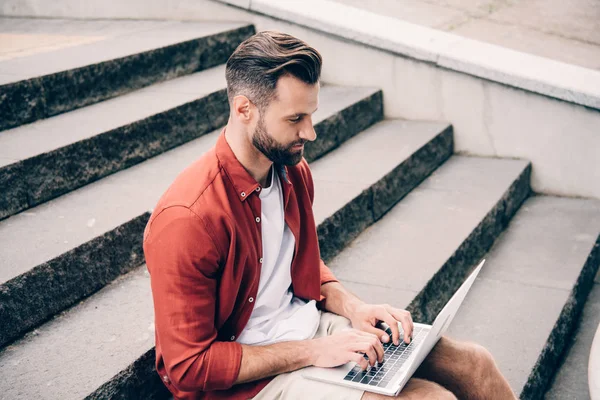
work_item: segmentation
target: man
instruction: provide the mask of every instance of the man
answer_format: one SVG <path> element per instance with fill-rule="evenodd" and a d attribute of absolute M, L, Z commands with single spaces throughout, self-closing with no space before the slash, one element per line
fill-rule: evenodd
<path fill-rule="evenodd" d="M 386 305 L 365 304 L 345 289 L 321 260 L 312 207 L 314 191 L 310 169 L 303 157 L 304 144 L 316 138 L 311 117 L 318 107 L 321 56 L 316 50 L 292 36 L 275 32 L 261 32 L 240 44 L 227 63 L 226 72 L 230 117 L 214 148 L 180 174 L 160 200 L 147 225 L 144 235 L 144 250 L 151 277 L 156 323 L 156 368 L 164 383 L 177 399 L 381 399 L 387 397 L 363 391 L 304 379 L 298 370 L 307 366 L 334 367 L 353 360 L 366 369 L 365 353 L 371 365 L 384 359 L 381 341 L 399 343 L 398 321 L 406 333 L 405 341 L 409 343 L 413 325 L 409 312 Z M 514 399 L 514 395 L 488 352 L 479 346 L 442 338 L 397 398 Z M 385 321 L 393 331 L 391 339 L 380 329 L 379 321 Z"/>

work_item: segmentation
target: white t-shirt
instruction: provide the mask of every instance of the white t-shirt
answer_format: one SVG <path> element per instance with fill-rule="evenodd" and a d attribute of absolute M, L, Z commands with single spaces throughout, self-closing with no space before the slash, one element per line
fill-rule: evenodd
<path fill-rule="evenodd" d="M 314 337 L 319 324 L 319 313 L 314 300 L 307 302 L 293 295 L 291 284 L 291 266 L 295 245 L 295 239 L 284 219 L 283 193 L 280 180 L 272 166 L 271 171 L 271 186 L 260 191 L 263 252 L 263 261 L 260 275 L 259 288 L 256 296 L 254 308 L 247 324 L 236 340 L 241 343 L 251 345 L 265 345 L 285 341 L 310 339 Z"/>

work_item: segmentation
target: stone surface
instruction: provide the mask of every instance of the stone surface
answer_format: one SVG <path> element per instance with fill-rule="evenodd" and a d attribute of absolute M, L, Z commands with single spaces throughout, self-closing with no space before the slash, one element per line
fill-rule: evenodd
<path fill-rule="evenodd" d="M 4 218 L 9 215 L 15 214 L 28 207 L 27 188 L 24 182 L 21 178 L 24 174 L 22 162 L 17 162 L 4 167 L 0 171 L 0 188 L 2 188 L 2 197 L 0 197 L 0 219 Z"/>
<path fill-rule="evenodd" d="M 600 45 L 578 40 L 573 40 L 567 37 L 545 33 L 543 30 L 534 29 L 526 26 L 514 25 L 508 25 L 504 22 L 486 19 L 475 19 L 459 25 L 451 32 L 469 38 L 474 39 L 524 52 L 533 54 L 543 57 L 555 59 L 559 61 L 592 69 L 600 70 Z"/>
<path fill-rule="evenodd" d="M 121 20 L 133 18 L 151 20 L 188 20 L 212 22 L 217 21 L 233 21 L 248 22 L 247 15 L 240 9 L 210 0 L 173 0 L 166 2 L 162 0 L 144 0 L 140 2 L 132 1 L 123 2 L 119 0 L 91 0 L 84 2 L 77 0 L 63 0 L 59 3 L 49 2 L 45 0 L 4 0 L 0 5 L 0 14 L 7 16 L 19 17 L 87 19 L 95 20 L 101 18 Z M 241 5 L 244 0 L 230 0 Z"/>
<path fill-rule="evenodd" d="M 7 168 L 5 180 L 18 181 L 26 188 L 27 206 L 31 207 L 142 161 L 226 124 L 230 112 L 225 89 L 224 65 L 191 75 L 154 85 L 135 92 L 48 119 L 0 133 L 0 156 L 13 157 L 24 160 Z M 319 139 L 308 148 L 306 156 L 310 161 L 314 154 L 320 154 L 331 149 L 333 145 L 355 134 L 382 118 L 381 93 L 374 89 L 325 86 L 320 96 L 324 105 L 315 116 Z M 0 187 L 7 192 L 7 209 L 0 208 L 0 219 L 23 209 L 22 190 L 12 186 Z M 0 177 L 5 172 L 0 159 Z"/>
<path fill-rule="evenodd" d="M 417 60 L 431 63 L 444 68 L 559 99 L 600 110 L 600 71 L 591 70 L 489 44 L 434 30 L 397 19 L 388 15 L 384 16 L 327 0 L 293 0 L 282 2 L 275 0 L 254 0 L 249 7 L 252 11 L 312 28 Z"/>
<path fill-rule="evenodd" d="M 151 298 L 147 275 L 143 267 L 120 278 L 81 303 L 0 352 L 0 373 L 4 377 L 0 386 L 0 391 L 10 397 L 17 393 L 22 396 L 34 398 L 79 398 L 88 393 L 92 393 L 91 398 L 103 398 L 113 396 L 125 398 L 135 392 L 135 397 L 152 398 L 157 395 L 153 390 L 165 393 L 153 368 L 153 319 Z M 340 158 L 346 159 L 365 149 L 359 139 L 364 135 L 378 143 L 395 135 L 398 141 L 404 139 L 416 151 L 428 140 L 423 133 L 428 131 L 429 139 L 450 134 L 443 124 L 398 122 L 388 121 L 383 129 L 363 132 L 315 162 L 312 171 L 316 184 L 336 170 Z M 388 160 L 383 160 L 377 152 L 364 152 L 361 160 L 376 166 L 371 185 L 395 167 L 386 165 L 396 158 L 396 164 L 406 158 L 411 147 L 407 144 L 402 153 L 389 153 Z M 347 207 L 355 194 L 363 190 L 366 180 L 365 176 L 354 182 L 354 192 L 339 192 L 334 195 L 343 198 L 342 207 Z M 120 247 L 105 240 L 99 239 L 93 246 L 99 254 L 106 254 L 106 248 Z M 182 158 L 176 150 L 159 156 L 170 162 Z M 322 200 L 315 204 L 315 210 L 328 208 L 330 203 Z M 123 256 L 111 256 L 111 263 L 122 261 Z M 136 229 L 135 239 L 141 239 L 141 229 Z M 208 141 L 210 134 L 196 141 Z M 123 248 L 138 247 L 129 243 Z M 133 168 L 144 167 L 145 162 Z M 129 171 L 124 171 L 111 177 L 115 177 Z M 149 215 L 140 216 L 140 222 Z M 73 269 L 82 269 L 70 263 Z M 68 355 L 62 350 L 69 347 Z M 44 363 L 39 362 L 40 356 L 44 358 Z M 64 279 L 73 274 L 65 273 Z M 137 390 L 144 390 L 142 397 Z M 50 381 L 51 389 L 45 389 Z M 57 349 L 44 352 L 46 348 Z M 322 211 L 318 211 L 320 215 L 327 214 Z M 332 235 L 324 238 L 332 240 Z M 8 319 L 2 314 L 3 321 Z"/>
<path fill-rule="evenodd" d="M 163 155 L 152 158 L 141 164 L 125 170 L 23 213 L 11 217 L 0 223 L 0 241 L 3 245 L 3 255 L 0 273 L 0 282 L 4 282 L 24 272 L 100 235 L 137 216 L 154 206 L 160 195 L 180 171 L 210 148 L 215 142 L 218 132 L 213 132 L 174 150 L 180 156 Z M 378 92 L 374 89 L 356 88 L 354 91 L 334 86 L 325 86 L 321 92 L 322 105 L 315 115 L 314 120 L 317 129 L 333 115 L 364 101 L 375 112 L 382 107 L 376 101 L 381 98 L 372 96 Z M 353 121 L 350 113 L 345 124 L 364 125 L 364 121 Z M 339 139 L 344 139 L 343 133 L 330 128 L 331 132 Z M 58 233 L 55 228 L 58 222 L 65 228 Z M 93 227 L 88 226 L 89 219 L 95 219 Z M 110 208 L 110 213 L 105 212 L 106 208 Z M 30 222 L 36 220 L 35 226 Z"/>
<path fill-rule="evenodd" d="M 593 0 L 580 0 L 565 2 L 558 0 L 531 0 L 516 2 L 505 7 L 500 8 L 488 18 L 507 24 L 523 26 L 553 35 L 569 39 L 571 43 L 577 42 L 593 44 L 600 47 L 600 4 Z"/>
<path fill-rule="evenodd" d="M 464 278 L 469 269 L 485 254 L 529 192 L 529 168 L 526 162 L 515 160 L 482 159 L 454 156 L 412 191 L 377 223 L 363 232 L 340 254 L 329 263 L 334 273 L 345 282 L 385 286 L 389 288 L 418 293 L 408 306 L 417 322 L 430 323 Z"/>
<path fill-rule="evenodd" d="M 144 258 L 142 244 L 142 233 L 151 213 L 146 213 L 121 225 L 117 228 L 35 268 L 0 285 L 0 318 L 3 322 L 3 328 L 0 332 L 0 346 L 4 345 L 64 309 L 66 305 L 71 305 L 97 291 L 120 275 L 140 265 Z"/>
<path fill-rule="evenodd" d="M 600 139 L 596 126 L 600 126 L 600 113 L 596 110 L 501 84 L 403 57 L 377 48 L 367 46 L 287 22 L 250 14 L 257 29 L 277 29 L 289 32 L 307 41 L 319 49 L 325 60 L 323 75 L 327 82 L 343 85 L 377 86 L 383 89 L 385 117 L 393 118 L 452 121 L 454 129 L 455 151 L 461 154 L 526 159 L 533 164 L 532 188 L 535 192 L 554 195 L 600 198 L 600 165 L 592 150 L 600 147 Z"/>
<path fill-rule="evenodd" d="M 218 135 L 217 131 L 170 151 L 35 208 L 11 217 L 0 223 L 0 239 L 3 256 L 0 260 L 0 292 L 4 292 L 2 318 L 10 328 L 2 332 L 0 344 L 5 343 L 48 318 L 58 311 L 89 295 L 111 280 L 142 262 L 140 241 L 144 223 L 130 225 L 127 221 L 144 219 L 144 213 L 153 206 L 178 173 L 190 164 L 213 145 Z M 371 109 L 377 116 L 381 109 L 381 97 L 377 90 L 365 88 L 349 89 L 326 85 L 322 91 L 323 110 L 315 116 L 316 128 L 330 120 L 333 114 L 343 112 L 349 107 L 359 107 L 360 112 L 346 114 L 344 121 L 350 126 L 367 126 L 366 111 Z M 346 139 L 345 125 L 334 126 L 329 122 L 329 133 L 335 136 L 334 148 Z M 94 264 L 89 275 L 80 273 L 90 262 Z M 46 281 L 52 289 L 47 291 L 41 289 L 37 283 Z M 104 257 L 106 247 L 112 256 Z M 121 239 L 119 231 L 126 232 Z M 351 197 L 339 205 L 350 201 Z"/>
<path fill-rule="evenodd" d="M 348 88 L 329 86 L 325 86 L 322 90 L 323 92 L 330 90 L 340 99 L 344 98 L 349 101 L 359 95 L 365 96 L 369 93 L 369 97 L 356 101 L 352 106 L 337 110 L 323 110 L 330 115 L 325 119 L 320 120 L 322 114 L 315 115 L 315 120 L 320 122 L 315 128 L 317 135 L 317 140 L 310 145 L 306 150 L 305 156 L 308 161 L 314 160 L 317 155 L 325 154 L 335 148 L 336 146 L 377 122 L 383 119 L 383 101 L 381 91 L 366 88 L 360 92 L 355 89 L 353 94 Z M 331 101 L 332 106 L 340 102 Z"/>
<path fill-rule="evenodd" d="M 588 370 L 589 360 L 592 349 L 592 345 L 600 320 L 600 285 L 595 284 L 592 289 L 586 302 L 576 330 L 568 341 L 565 357 L 560 366 L 548 391 L 544 398 L 548 400 L 579 399 L 590 399 L 588 379 Z"/>
<path fill-rule="evenodd" d="M 336 152 L 329 157 L 313 163 L 312 167 L 315 183 L 315 218 L 319 226 L 321 256 L 326 261 L 330 259 L 348 243 L 367 227 L 380 218 L 382 214 L 400 200 L 452 154 L 452 137 L 451 130 L 447 125 L 440 123 L 420 123 L 405 121 L 388 120 L 376 125 L 348 141 Z M 343 208 L 339 207 L 337 193 L 351 193 L 351 202 Z M 364 161 L 367 156 L 374 161 L 369 168 L 364 168 L 364 162 L 357 163 L 356 159 Z M 389 152 L 389 148 L 395 148 L 395 152 Z"/>
<path fill-rule="evenodd" d="M 48 399 L 81 399 L 112 378 L 115 373 L 124 369 L 154 345 L 154 332 L 152 299 L 148 274 L 143 266 L 113 282 L 94 296 L 53 319 L 18 342 L 3 349 L 0 353 L 0 369 L 4 377 L 1 384 L 3 399 L 27 398 Z"/>
<path fill-rule="evenodd" d="M 215 66 L 225 62 L 238 44 L 254 32 L 253 27 L 236 23 L 215 23 L 211 24 L 172 22 L 160 24 L 156 29 L 131 33 L 108 40 L 0 62 L 0 74 L 14 74 L 16 82 L 11 85 L 12 95 L 0 97 L 0 112 L 7 117 L 0 122 L 0 129 L 6 129 L 87 105 L 161 81 Z M 34 93 L 36 99 L 28 100 L 32 96 L 30 88 L 34 84 L 39 84 L 44 90 Z"/>
<path fill-rule="evenodd" d="M 226 88 L 225 69 L 223 65 L 185 76 L 156 84 L 139 90 L 59 115 L 8 130 L 0 132 L 0 157 L 23 160 L 60 149 L 111 131 L 115 131 L 149 118 L 202 98 Z"/>
<path fill-rule="evenodd" d="M 107 398 L 127 400 L 137 398 L 151 400 L 173 399 L 172 395 L 164 385 L 156 373 L 155 366 L 155 350 L 153 347 L 131 364 L 85 398 L 86 400 L 105 399 Z"/>
<path fill-rule="evenodd" d="M 103 135 L 94 137 L 75 146 L 66 147 L 25 161 L 27 174 L 23 177 L 29 188 L 30 207 L 94 181 L 102 177 L 128 167 L 209 132 L 226 123 L 228 116 L 228 106 L 226 92 L 222 90 L 176 108 Z"/>
<path fill-rule="evenodd" d="M 573 332 L 600 263 L 600 202 L 593 200 L 570 199 L 539 196 L 526 201 L 506 230 L 486 256 L 487 262 L 451 326 L 449 332 L 451 336 L 480 343 L 490 350 L 514 390 L 523 398 L 542 398 L 549 382 L 556 369 L 565 346 L 572 341 Z"/>
<path fill-rule="evenodd" d="M 367 2 L 359 0 L 334 0 L 337 2 L 366 10 L 378 14 L 460 35 L 466 37 L 589 68 L 600 69 L 600 23 L 600 7 L 595 0 L 579 0 L 567 2 L 556 0 L 507 1 L 503 0 L 423 0 L 419 1 L 401 0 L 372 0 Z"/>

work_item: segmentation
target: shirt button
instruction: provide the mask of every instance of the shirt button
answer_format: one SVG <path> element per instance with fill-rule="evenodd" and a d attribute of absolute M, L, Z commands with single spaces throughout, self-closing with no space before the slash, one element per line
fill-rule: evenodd
<path fill-rule="evenodd" d="M 247 300 L 251 303 L 255 300 L 253 299 L 255 298 L 251 297 Z"/>
<path fill-rule="evenodd" d="M 230 336 L 232 337 L 230 338 L 232 341 L 235 340 L 235 335 L 232 335 L 234 336 Z"/>
<path fill-rule="evenodd" d="M 246 193 L 245 192 L 241 192 L 241 197 L 245 197 L 246 195 Z"/>
<path fill-rule="evenodd" d="M 260 223 L 261 220 L 260 217 L 256 217 L 256 222 L 259 223 Z"/>
<path fill-rule="evenodd" d="M 260 258 L 259 261 L 262 265 L 263 262 L 263 258 Z"/>

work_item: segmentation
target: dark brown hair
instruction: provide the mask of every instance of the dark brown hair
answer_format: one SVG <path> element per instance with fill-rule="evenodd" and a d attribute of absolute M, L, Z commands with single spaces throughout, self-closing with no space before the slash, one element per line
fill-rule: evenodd
<path fill-rule="evenodd" d="M 262 110 L 267 106 L 274 96 L 278 79 L 285 75 L 291 75 L 308 84 L 314 84 L 319 81 L 321 70 L 322 58 L 318 51 L 308 45 L 304 42 L 290 35 L 274 31 L 264 31 L 256 34 L 241 43 L 227 61 L 226 68 L 227 91 L 230 104 L 236 95 L 244 95 Z"/>

